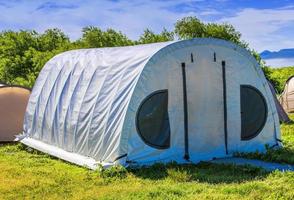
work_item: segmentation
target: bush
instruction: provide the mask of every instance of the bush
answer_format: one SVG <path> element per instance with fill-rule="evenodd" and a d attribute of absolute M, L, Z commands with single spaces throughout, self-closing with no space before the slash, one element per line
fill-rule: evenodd
<path fill-rule="evenodd" d="M 279 95 L 280 94 L 281 94 L 284 88 L 285 83 L 289 77 L 294 75 L 294 66 L 291 67 L 277 68 L 264 67 L 263 70 L 266 76 L 274 85 Z"/>

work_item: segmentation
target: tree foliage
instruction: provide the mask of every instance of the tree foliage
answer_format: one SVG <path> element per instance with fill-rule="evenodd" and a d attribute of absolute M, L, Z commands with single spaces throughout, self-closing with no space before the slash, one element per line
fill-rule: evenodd
<path fill-rule="evenodd" d="M 56 54 L 63 51 L 67 50 L 70 46 L 70 42 L 68 37 L 58 29 L 50 29 L 39 35 L 36 31 L 24 31 L 22 30 L 18 32 L 9 31 L 5 31 L 0 34 L 0 79 L 5 82 L 14 84 L 18 84 L 28 86 L 32 86 L 39 72 L 47 61 Z"/>
<path fill-rule="evenodd" d="M 217 38 L 227 40 L 242 46 L 246 48 L 248 47 L 248 44 L 241 40 L 241 33 L 237 31 L 236 30 L 232 25 L 225 23 L 222 24 L 210 23 L 205 24 L 195 17 L 186 17 L 182 19 L 177 21 L 175 25 L 175 32 L 179 39 L 191 39 L 196 37 L 205 38 Z"/>
<path fill-rule="evenodd" d="M 168 31 L 164 28 L 162 32 L 158 34 L 155 33 L 149 29 L 144 30 L 144 32 L 140 37 L 138 41 L 139 44 L 143 44 L 152 43 L 161 42 L 170 41 L 174 40 L 174 33 Z"/>
<path fill-rule="evenodd" d="M 84 48 L 94 48 L 105 47 L 124 46 L 132 45 L 135 43 L 131 40 L 125 35 L 112 29 L 107 29 L 106 31 L 102 31 L 100 28 L 91 26 L 87 27 L 83 28 L 82 32 L 83 32 L 82 38 L 78 41 L 77 42 L 78 46 Z"/>
<path fill-rule="evenodd" d="M 112 29 L 103 30 L 97 27 L 89 26 L 82 29 L 82 37 L 75 41 L 70 41 L 69 37 L 59 29 L 49 29 L 42 33 L 38 33 L 35 31 L 27 31 L 23 30 L 17 31 L 6 31 L 0 32 L 0 80 L 4 82 L 32 87 L 40 71 L 47 61 L 57 54 L 68 50 L 80 48 L 93 48 L 106 47 L 125 46 L 130 45 L 169 41 L 177 39 L 188 39 L 198 37 L 211 37 L 218 38 L 230 41 L 250 50 L 259 62 L 262 63 L 258 53 L 249 49 L 248 44 L 241 40 L 241 33 L 236 30 L 232 25 L 228 24 L 204 23 L 195 17 L 186 17 L 176 22 L 174 31 L 169 31 L 164 28 L 160 33 L 156 33 L 149 29 L 145 29 L 137 41 L 129 39 L 126 35 L 119 31 Z"/>
<path fill-rule="evenodd" d="M 281 94 L 283 91 L 285 84 L 285 83 L 289 77 L 294 75 L 294 65 L 293 67 L 275 68 L 264 67 L 263 70 L 267 78 L 272 82 L 276 89 L 279 94 Z"/>
<path fill-rule="evenodd" d="M 241 39 L 241 33 L 234 28 L 231 24 L 225 23 L 220 24 L 214 23 L 209 23 L 205 24 L 195 17 L 186 17 L 182 19 L 177 21 L 175 25 L 175 33 L 179 39 L 191 39 L 196 37 L 205 38 L 217 38 L 225 40 L 230 41 L 250 51 L 252 55 L 256 58 L 257 62 L 262 66 L 264 66 L 264 64 L 261 59 L 260 55 L 255 51 L 252 49 L 250 49 L 248 43 L 247 43 Z"/>

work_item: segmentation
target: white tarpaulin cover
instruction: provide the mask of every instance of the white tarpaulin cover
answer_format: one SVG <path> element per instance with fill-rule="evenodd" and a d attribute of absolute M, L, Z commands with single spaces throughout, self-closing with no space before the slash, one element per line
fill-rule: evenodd
<path fill-rule="evenodd" d="M 186 152 L 190 157 L 189 161 L 193 162 L 231 155 L 234 151 L 264 151 L 264 144 L 279 145 L 276 139 L 280 137 L 278 118 L 272 95 L 262 71 L 254 59 L 246 50 L 226 41 L 215 39 L 195 39 L 182 41 L 123 47 L 75 50 L 63 53 L 54 57 L 45 65 L 40 74 L 33 89 L 27 108 L 24 125 L 23 143 L 42 151 L 77 164 L 95 168 L 97 163 L 105 165 L 111 165 L 118 163 L 125 165 L 129 163 L 140 164 L 147 164 L 157 162 L 168 162 L 172 160 L 179 162 L 187 162 L 183 157 Z M 168 121 L 164 127 L 166 137 L 164 141 L 165 146 L 159 147 L 149 144 L 139 132 L 140 121 L 136 121 L 138 117 L 146 115 L 144 120 L 149 120 L 154 110 L 150 107 L 141 114 L 137 112 L 147 96 L 158 91 L 160 101 L 155 99 L 152 103 L 166 100 L 168 117 L 161 113 Z M 240 123 L 242 118 L 252 127 L 257 119 L 242 115 L 244 106 L 248 106 L 253 109 L 262 109 L 265 114 L 264 120 L 255 135 L 251 138 L 246 135 L 246 127 Z M 249 85 L 256 89 L 265 104 L 264 108 L 255 108 L 252 103 L 248 105 L 239 99 L 253 91 L 248 89 L 243 92 L 239 89 Z M 187 100 L 187 135 L 185 135 L 184 122 L 183 72 L 182 63 L 186 65 L 185 75 Z M 224 60 L 226 64 L 225 71 L 222 67 Z M 241 132 L 245 134 L 246 137 L 241 136 Z"/>

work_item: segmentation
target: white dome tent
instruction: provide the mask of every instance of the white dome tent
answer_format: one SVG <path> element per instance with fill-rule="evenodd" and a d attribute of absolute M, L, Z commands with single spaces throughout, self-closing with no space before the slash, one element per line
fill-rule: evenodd
<path fill-rule="evenodd" d="M 283 107 L 286 111 L 286 112 L 290 113 L 294 113 L 294 75 L 290 77 L 289 77 L 286 82 L 282 93 L 280 97 L 280 101 Z"/>
<path fill-rule="evenodd" d="M 217 39 L 194 39 L 189 40 L 123 47 L 74 50 L 57 55 L 46 64 L 40 74 L 33 89 L 27 108 L 24 125 L 24 133 L 22 143 L 65 160 L 94 169 L 100 164 L 104 166 L 118 164 L 126 165 L 133 164 L 138 165 L 151 164 L 155 162 L 165 162 L 176 161 L 180 163 L 189 162 L 197 163 L 202 160 L 209 160 L 216 158 L 230 156 L 235 152 L 265 151 L 265 143 L 271 146 L 279 145 L 280 132 L 279 127 L 279 121 L 273 97 L 263 73 L 253 57 L 244 49 L 232 43 Z"/>

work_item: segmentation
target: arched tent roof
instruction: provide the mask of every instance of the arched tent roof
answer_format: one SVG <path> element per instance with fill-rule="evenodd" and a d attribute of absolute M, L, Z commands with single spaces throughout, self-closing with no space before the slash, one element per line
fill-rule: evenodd
<path fill-rule="evenodd" d="M 145 78 L 140 76 L 143 71 L 162 57 L 174 51 L 192 46 L 209 45 L 232 49 L 251 63 L 258 76 L 264 80 L 263 84 L 269 95 L 270 92 L 262 71 L 255 60 L 248 51 L 230 42 L 217 39 L 208 39 L 204 38 L 173 42 L 168 42 L 134 46 L 109 48 L 74 50 L 57 55 L 48 62 L 46 64 L 39 75 L 32 92 L 27 108 L 24 125 L 24 143 L 46 152 L 82 165 L 88 162 L 88 166 L 96 160 L 81 161 L 82 159 L 73 158 L 78 155 L 86 156 L 103 161 L 120 151 L 120 141 L 125 139 L 128 135 L 121 136 L 125 118 L 129 104 L 134 95 L 133 92 L 137 85 L 138 80 Z M 73 155 L 68 155 L 67 152 L 73 152 L 77 154 Z M 53 150 L 52 147 L 59 147 L 59 150 Z M 269 106 L 274 107 L 273 100 Z M 109 141 L 116 141 L 108 145 Z M 51 146 L 46 147 L 47 143 Z"/>
<path fill-rule="evenodd" d="M 103 127 L 98 127 L 107 131 L 107 124 L 116 123 L 119 129 L 123 120 L 123 116 L 125 112 L 133 90 L 139 77 L 140 73 L 152 55 L 162 48 L 172 43 L 171 42 L 160 43 L 127 47 L 123 47 L 92 49 L 85 49 L 69 51 L 58 55 L 53 58 L 45 65 L 38 78 L 33 89 L 28 106 L 24 126 L 24 132 L 33 137 L 39 138 L 43 141 L 57 145 L 70 151 L 74 148 L 71 144 L 73 143 L 71 136 L 66 137 L 66 134 L 71 133 L 78 135 L 85 129 L 91 130 L 94 125 L 101 124 L 103 120 Z M 64 121 L 73 123 L 71 125 L 64 123 L 60 129 L 59 122 Z M 49 137 L 44 131 L 50 130 L 55 134 Z M 65 135 L 66 141 L 61 141 L 58 135 Z M 84 154 L 91 154 L 91 149 L 88 148 Z"/>

